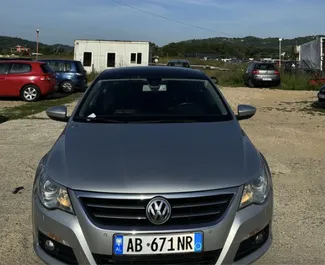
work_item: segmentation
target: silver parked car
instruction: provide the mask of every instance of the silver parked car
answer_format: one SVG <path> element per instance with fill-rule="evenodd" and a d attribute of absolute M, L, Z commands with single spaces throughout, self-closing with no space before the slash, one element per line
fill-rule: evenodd
<path fill-rule="evenodd" d="M 243 79 L 244 77 L 244 83 L 248 86 L 252 88 L 256 86 L 264 85 L 271 86 L 278 86 L 281 84 L 281 80 L 280 73 L 276 67 L 274 63 L 264 62 L 251 62 L 247 68 L 245 73 L 244 74 Z"/>
<path fill-rule="evenodd" d="M 37 169 L 33 189 L 33 233 L 35 253 L 47 264 L 176 264 L 180 265 L 249 264 L 261 257 L 271 247 L 272 237 L 273 193 L 271 174 L 265 157 L 255 148 L 237 121 L 250 118 L 255 114 L 255 108 L 248 105 L 239 105 L 237 115 L 233 113 L 222 93 L 204 73 L 189 68 L 159 67 L 130 67 L 107 70 L 101 73 L 87 90 L 69 118 L 65 105 L 47 109 L 47 115 L 54 120 L 67 122 L 65 128 L 50 151 L 42 158 Z"/>

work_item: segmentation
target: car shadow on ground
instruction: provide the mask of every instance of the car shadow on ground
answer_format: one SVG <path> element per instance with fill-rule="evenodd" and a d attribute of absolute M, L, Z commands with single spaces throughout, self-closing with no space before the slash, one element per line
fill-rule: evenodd
<path fill-rule="evenodd" d="M 325 112 L 325 102 L 323 103 L 318 102 L 320 101 L 316 101 L 314 102 L 310 105 L 310 106 L 315 109 L 317 109 L 323 112 Z"/>
<path fill-rule="evenodd" d="M 50 100 L 63 98 L 68 96 L 72 94 L 72 93 L 55 92 L 55 93 L 45 96 L 40 98 L 39 101 Z M 23 102 L 21 98 L 13 97 L 0 97 L 0 101 L 5 101 L 10 102 L 8 101 L 15 102 Z"/>
<path fill-rule="evenodd" d="M 4 116 L 0 115 L 0 124 L 5 122 L 9 120 L 10 119 Z"/>
<path fill-rule="evenodd" d="M 13 102 L 22 102 L 22 99 L 15 97 L 0 97 L 0 101 L 5 101 L 10 102 L 8 101 Z"/>

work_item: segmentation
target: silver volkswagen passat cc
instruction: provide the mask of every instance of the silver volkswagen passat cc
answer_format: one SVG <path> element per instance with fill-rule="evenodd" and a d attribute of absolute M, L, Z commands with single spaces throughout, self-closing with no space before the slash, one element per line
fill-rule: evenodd
<path fill-rule="evenodd" d="M 65 128 L 49 152 L 42 158 L 36 171 L 33 189 L 33 229 L 34 249 L 41 260 L 48 264 L 149 264 L 198 265 L 233 264 L 249 264 L 261 257 L 271 247 L 272 237 L 273 193 L 271 174 L 265 157 L 257 150 L 240 126 L 238 120 L 251 118 L 257 109 L 248 105 L 239 105 L 237 114 L 233 113 L 225 98 L 210 78 L 202 72 L 188 68 L 158 67 L 129 67 L 106 70 L 98 76 L 87 90 L 75 108 L 71 116 L 67 116 L 67 109 L 64 105 L 47 109 L 47 115 L 54 120 L 66 122 Z"/>

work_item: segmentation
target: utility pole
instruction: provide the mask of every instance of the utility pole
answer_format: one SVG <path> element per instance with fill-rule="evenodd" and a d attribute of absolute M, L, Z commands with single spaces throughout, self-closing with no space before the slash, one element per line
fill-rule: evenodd
<path fill-rule="evenodd" d="M 36 62 L 38 60 L 39 48 L 39 33 L 40 31 L 38 27 L 36 30 Z"/>
<path fill-rule="evenodd" d="M 282 48 L 282 38 L 279 38 L 279 69 L 281 69 L 281 62 L 282 50 L 281 52 Z"/>

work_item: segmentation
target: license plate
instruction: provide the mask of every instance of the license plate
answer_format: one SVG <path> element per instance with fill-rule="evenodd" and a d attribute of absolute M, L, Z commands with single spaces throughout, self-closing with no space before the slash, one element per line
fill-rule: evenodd
<path fill-rule="evenodd" d="M 134 255 L 157 254 L 164 254 L 198 252 L 203 252 L 203 232 L 196 232 L 194 233 L 179 234 L 165 235 L 114 235 L 113 240 L 113 253 L 116 255 Z"/>
<path fill-rule="evenodd" d="M 318 97 L 322 99 L 325 99 L 325 95 L 323 94 L 319 94 Z"/>
<path fill-rule="evenodd" d="M 263 81 L 272 81 L 272 79 L 270 78 L 262 78 Z"/>

